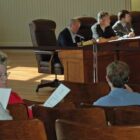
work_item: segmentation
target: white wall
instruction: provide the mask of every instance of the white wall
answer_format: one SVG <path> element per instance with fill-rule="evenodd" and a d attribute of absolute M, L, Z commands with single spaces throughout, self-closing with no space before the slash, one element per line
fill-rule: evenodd
<path fill-rule="evenodd" d="M 130 1 L 132 0 L 0 0 L 0 45 L 30 45 L 31 43 L 29 29 L 28 25 L 31 20 L 39 18 L 45 18 L 54 20 L 57 24 L 57 33 L 64 28 L 67 24 L 69 19 L 76 16 L 96 16 L 97 12 L 101 10 L 105 10 L 110 12 L 111 13 L 116 13 L 121 9 L 130 9 Z"/>

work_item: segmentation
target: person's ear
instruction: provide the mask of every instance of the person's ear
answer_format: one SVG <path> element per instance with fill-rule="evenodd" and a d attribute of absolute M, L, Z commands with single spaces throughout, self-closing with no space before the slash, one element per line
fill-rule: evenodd
<path fill-rule="evenodd" d="M 110 80 L 108 76 L 106 74 L 106 81 L 107 81 L 109 86 L 110 86 L 112 89 L 113 85 Z"/>
<path fill-rule="evenodd" d="M 109 78 L 106 74 L 106 81 L 109 82 L 110 82 Z"/>

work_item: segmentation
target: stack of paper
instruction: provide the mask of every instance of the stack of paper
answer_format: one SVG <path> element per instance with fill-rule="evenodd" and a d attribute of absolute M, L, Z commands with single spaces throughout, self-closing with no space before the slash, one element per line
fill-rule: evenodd
<path fill-rule="evenodd" d="M 11 93 L 11 89 L 5 88 L 0 88 L 0 102 L 4 109 L 6 110 L 9 100 L 10 95 Z"/>
<path fill-rule="evenodd" d="M 59 86 L 52 94 L 44 104 L 43 106 L 51 108 L 55 107 L 57 104 L 61 102 L 64 98 L 70 91 L 70 89 L 65 86 L 66 85 L 60 84 Z"/>

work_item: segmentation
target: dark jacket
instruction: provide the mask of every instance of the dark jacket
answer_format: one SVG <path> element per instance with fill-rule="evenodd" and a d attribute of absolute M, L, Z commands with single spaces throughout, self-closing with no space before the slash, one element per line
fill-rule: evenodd
<path fill-rule="evenodd" d="M 76 43 L 73 43 L 73 41 L 69 30 L 67 29 L 69 28 L 66 28 L 62 31 L 61 31 L 58 37 L 58 45 L 62 47 L 72 47 L 77 46 L 77 43 L 80 42 L 80 38 L 79 40 L 76 36 Z"/>
<path fill-rule="evenodd" d="M 131 28 L 133 27 L 129 24 L 126 25 L 126 27 L 123 26 L 121 22 L 122 21 L 118 21 L 114 24 L 113 29 L 115 32 L 117 36 L 122 37 L 129 34 L 130 32 L 135 31 Z"/>

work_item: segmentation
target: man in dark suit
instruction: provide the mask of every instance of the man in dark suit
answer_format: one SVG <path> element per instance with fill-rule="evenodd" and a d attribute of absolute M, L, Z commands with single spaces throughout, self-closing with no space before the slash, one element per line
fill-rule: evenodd
<path fill-rule="evenodd" d="M 80 37 L 78 37 L 77 33 L 80 27 L 80 21 L 77 19 L 71 19 L 69 27 L 65 28 L 64 30 L 60 32 L 58 39 L 58 45 L 62 47 L 68 47 L 77 46 L 77 43 L 80 42 Z"/>
<path fill-rule="evenodd" d="M 114 24 L 113 29 L 115 31 L 116 35 L 120 37 L 127 38 L 134 37 L 135 35 L 134 31 L 131 25 L 131 16 L 129 12 L 130 11 L 124 10 L 123 10 L 119 12 L 118 15 L 118 21 Z"/>

